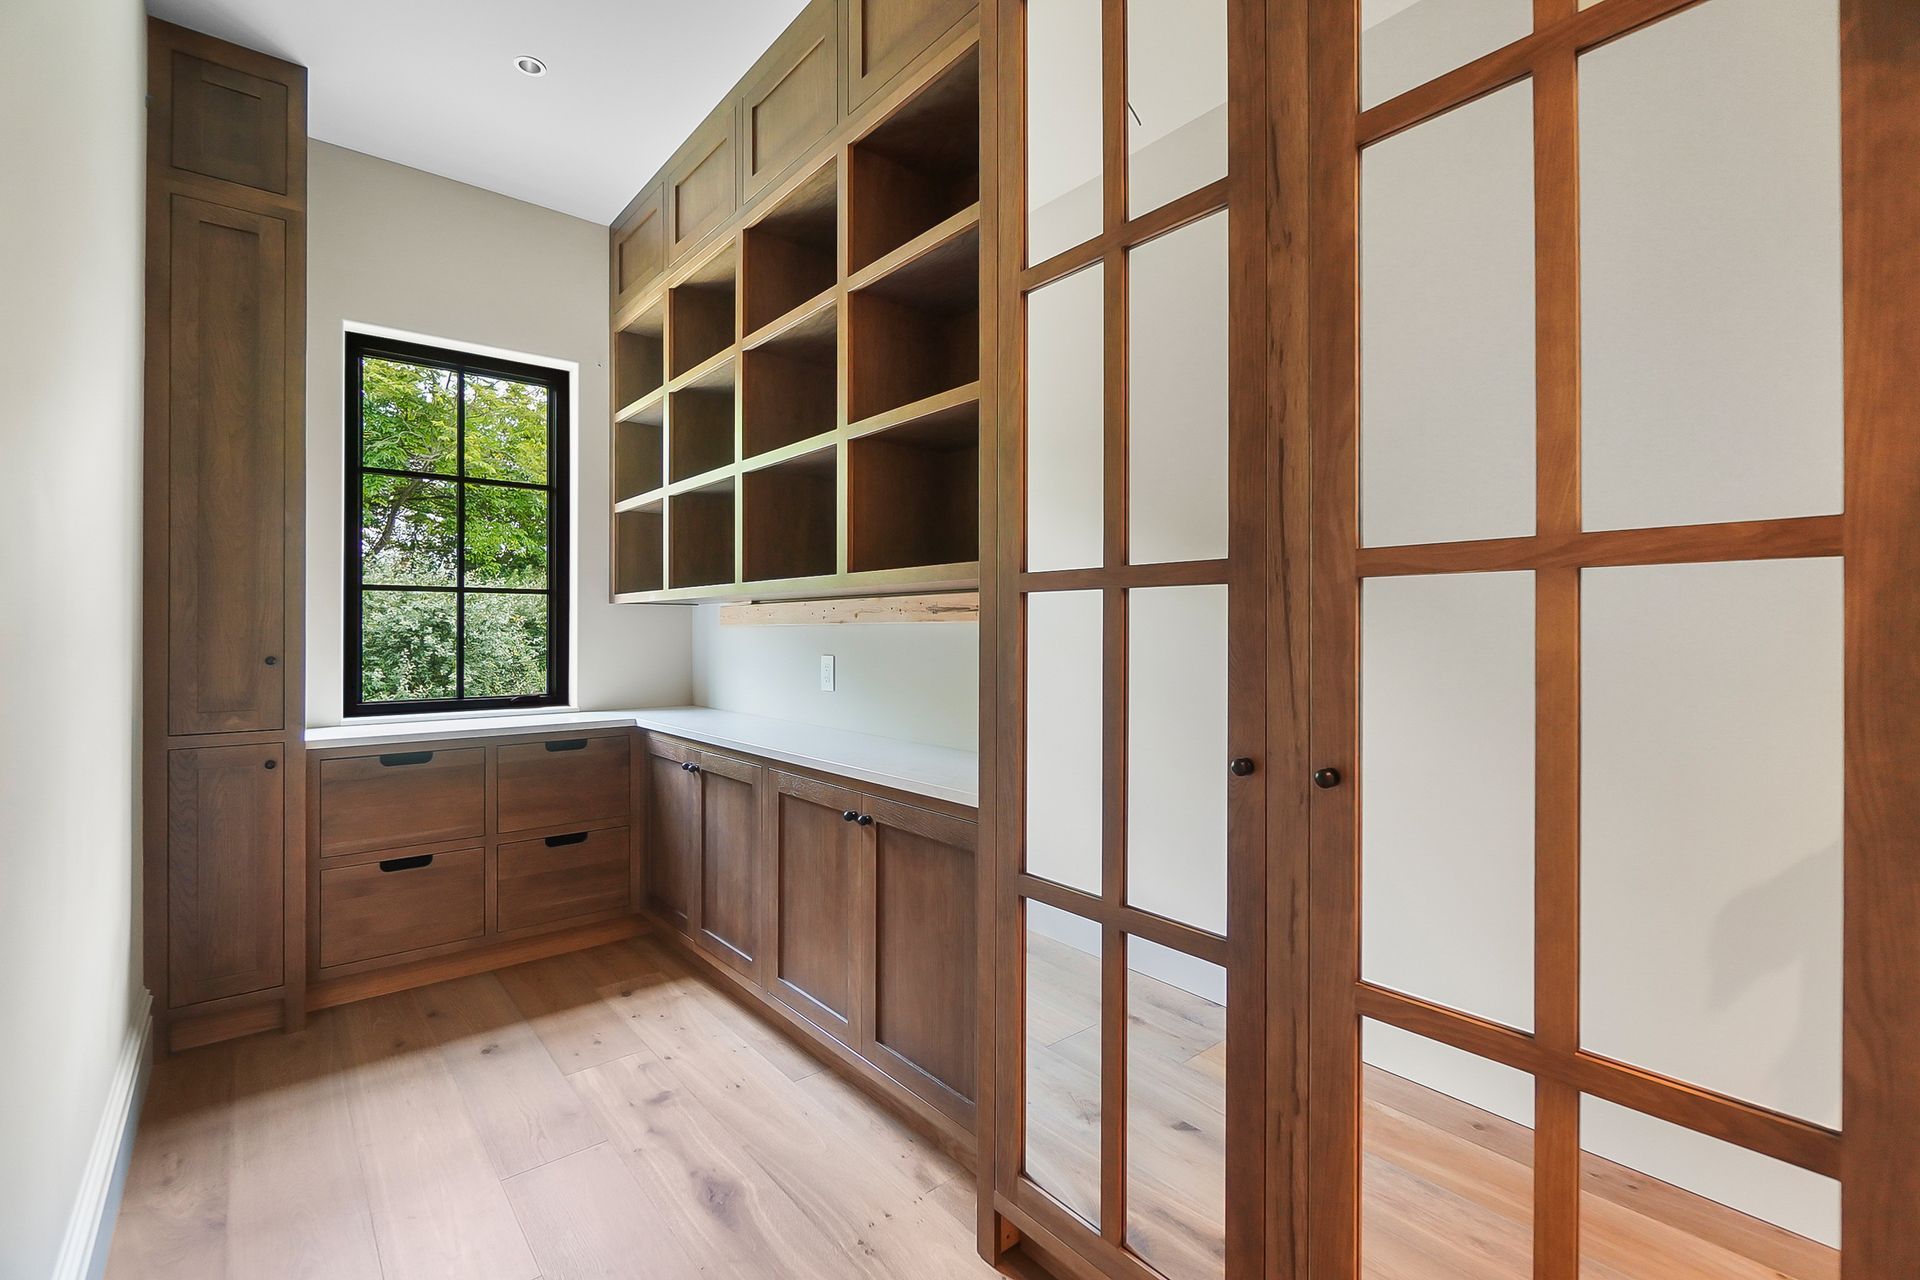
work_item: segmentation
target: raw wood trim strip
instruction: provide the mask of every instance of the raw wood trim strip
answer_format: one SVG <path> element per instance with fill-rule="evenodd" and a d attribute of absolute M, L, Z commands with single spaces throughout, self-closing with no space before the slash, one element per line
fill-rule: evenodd
<path fill-rule="evenodd" d="M 1098 589 L 1103 587 L 1126 588 L 1197 585 L 1226 585 L 1229 581 L 1229 563 L 1226 559 L 1116 566 L 1104 569 L 1099 568 L 1032 571 L 1019 573 L 1019 589 L 1026 592 Z"/>
<path fill-rule="evenodd" d="M 1365 577 L 1539 569 L 1687 563 L 1834 556 L 1842 551 L 1842 517 L 1830 515 L 1730 523 L 1554 534 L 1546 532 L 1530 537 L 1361 549 L 1358 553 L 1359 573 Z"/>
<path fill-rule="evenodd" d="M 1359 114 L 1357 144 L 1365 147 L 1521 80 L 1555 56 L 1595 47 L 1700 2 L 1696 0 L 1606 0 L 1550 24 L 1537 24 L 1535 32 Z"/>
<path fill-rule="evenodd" d="M 720 611 L 720 624 L 769 626 L 967 622 L 979 621 L 979 593 L 965 592 L 918 596 L 743 603 L 723 605 Z"/>

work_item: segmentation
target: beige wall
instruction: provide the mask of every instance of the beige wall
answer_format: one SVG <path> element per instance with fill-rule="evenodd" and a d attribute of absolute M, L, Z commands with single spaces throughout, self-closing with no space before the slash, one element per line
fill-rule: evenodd
<path fill-rule="evenodd" d="M 310 152 L 308 324 L 308 723 L 337 723 L 341 717 L 343 486 L 343 334 L 348 325 L 379 327 L 457 346 L 486 348 L 546 363 L 577 365 L 573 560 L 576 580 L 573 673 L 576 706 L 602 708 L 685 703 L 691 695 L 688 609 L 664 606 L 613 606 L 608 600 L 610 493 L 608 434 L 607 234 L 604 227 L 356 152 L 316 142 Z"/>
<path fill-rule="evenodd" d="M 9 0 L 0 7 L 0 47 L 26 52 L 0 81 L 0 171 L 8 175 L 0 212 L 0 449 L 10 493 L 0 510 L 0 873 L 0 1176 L 0 1275 L 27 1278 L 52 1274 L 122 1055 L 142 1006 L 137 899 L 139 564 L 144 148 L 144 17 L 138 0 Z"/>

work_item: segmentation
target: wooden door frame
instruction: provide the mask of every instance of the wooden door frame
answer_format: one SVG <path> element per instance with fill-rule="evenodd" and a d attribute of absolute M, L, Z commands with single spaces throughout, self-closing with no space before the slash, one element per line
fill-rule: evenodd
<path fill-rule="evenodd" d="M 1277 447 L 1311 459 L 1279 480 L 1288 507 L 1312 510 L 1311 547 L 1283 511 L 1281 560 L 1287 585 L 1312 578 L 1310 767 L 1329 764 L 1357 777 L 1357 577 L 1366 573 L 1533 567 L 1537 573 L 1536 1032 L 1528 1036 L 1359 983 L 1355 786 L 1311 794 L 1308 820 L 1276 804 L 1275 883 L 1306 873 L 1287 836 L 1310 848 L 1310 1043 L 1291 1062 L 1273 1036 L 1273 1079 L 1308 1080 L 1304 1146 L 1275 1143 L 1275 1181 L 1293 1189 L 1270 1200 L 1268 1245 L 1279 1272 L 1337 1280 L 1353 1275 L 1359 1235 L 1358 1019 L 1370 1016 L 1533 1074 L 1536 1082 L 1534 1275 L 1569 1280 L 1579 1272 L 1579 1101 L 1584 1092 L 1841 1180 L 1844 1280 L 1887 1280 L 1920 1274 L 1920 1160 L 1920 931 L 1920 803 L 1910 762 L 1920 760 L 1920 591 L 1920 446 L 1912 422 L 1920 397 L 1920 187 L 1910 175 L 1920 145 L 1920 10 L 1908 0 L 1840 0 L 1846 400 L 1844 516 L 1584 534 L 1578 524 L 1578 194 L 1575 66 L 1579 52 L 1689 8 L 1700 0 L 1534 0 L 1537 32 L 1364 112 L 1357 107 L 1358 25 L 1354 0 L 1274 0 L 1273 150 L 1281 173 L 1308 174 L 1306 207 L 1280 189 L 1268 219 L 1296 249 L 1275 251 L 1274 403 L 1307 404 L 1310 439 L 1301 440 L 1298 415 L 1280 414 Z M 1844 1130 L 1826 1129 L 1588 1054 L 1579 1047 L 1578 566 L 1844 554 L 1846 580 Z M 1358 160 L 1361 147 L 1531 75 L 1534 81 L 1536 233 L 1543 264 L 1538 286 L 1538 535 L 1432 549 L 1357 550 Z M 1301 955 L 1276 934 L 1271 960 L 1276 984 Z M 1286 680 L 1277 677 L 1269 696 L 1276 717 L 1286 704 Z M 1290 330 L 1304 282 L 1307 328 Z M 1311 1237 L 1286 1229 L 1310 1208 Z"/>
<path fill-rule="evenodd" d="M 983 5 L 983 141 L 994 173 L 997 236 L 983 263 L 983 290 L 994 310 L 994 395 L 981 472 L 992 545 L 982 548 L 983 762 L 983 973 L 990 973 L 991 1054 L 981 1076 L 981 1250 L 988 1259 L 1016 1264 L 1025 1250 L 1073 1276 L 1155 1277 L 1125 1246 L 1125 1025 L 1105 1011 L 1123 1009 L 1127 974 L 1122 936 L 1145 937 L 1219 964 L 1228 974 L 1226 1274 L 1235 1278 L 1261 1275 L 1270 1215 L 1269 1145 L 1286 1132 L 1290 1110 L 1269 1090 L 1270 1033 L 1290 1047 L 1298 1017 L 1290 986 L 1270 989 L 1267 938 L 1270 921 L 1295 932 L 1286 879 L 1268 880 L 1268 805 L 1276 795 L 1301 804 L 1297 745 L 1272 737 L 1275 724 L 1293 735 L 1293 714 L 1271 719 L 1266 698 L 1274 655 L 1262 638 L 1273 625 L 1276 537 L 1272 498 L 1283 455 L 1270 444 L 1268 281 L 1273 265 L 1265 206 L 1275 173 L 1268 157 L 1266 0 L 1227 0 L 1229 175 L 1136 218 L 1127 210 L 1126 0 L 1102 0 L 1103 213 L 1100 234 L 1035 265 L 1026 264 L 1024 0 L 987 0 Z M 1126 752 L 1125 591 L 1186 583 L 1224 583 L 1229 591 L 1230 752 L 1256 761 L 1257 777 L 1236 781 L 1228 809 L 1228 920 L 1225 938 L 1147 913 L 1125 902 L 1124 784 L 1111 781 Z M 1127 331 L 1123 270 L 1131 248 L 1229 209 L 1229 556 L 1219 561 L 1131 564 L 1127 551 Z M 1105 600 L 1103 890 L 1091 896 L 1022 874 L 1024 796 L 1024 595 L 1035 589 L 1100 589 Z M 1105 272 L 1104 568 L 1028 574 L 1024 554 L 1025 299 L 1033 290 L 1099 262 Z M 1024 911 L 1026 897 L 1072 911 L 1102 928 L 1102 1230 L 1097 1234 L 1022 1177 L 1024 1110 Z"/>

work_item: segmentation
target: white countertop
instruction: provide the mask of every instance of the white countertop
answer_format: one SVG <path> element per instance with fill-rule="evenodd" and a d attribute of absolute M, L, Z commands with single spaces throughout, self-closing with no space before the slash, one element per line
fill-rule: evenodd
<path fill-rule="evenodd" d="M 974 752 L 703 707 L 676 707 L 627 710 L 581 711 L 396 721 L 309 728 L 304 737 L 310 748 L 376 746 L 430 739 L 473 739 L 559 730 L 636 727 L 667 733 L 709 745 L 971 807 L 978 805 L 978 757 Z"/>

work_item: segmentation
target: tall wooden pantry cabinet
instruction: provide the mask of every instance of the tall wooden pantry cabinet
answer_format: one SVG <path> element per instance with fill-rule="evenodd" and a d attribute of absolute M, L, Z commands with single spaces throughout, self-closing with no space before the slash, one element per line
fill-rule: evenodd
<path fill-rule="evenodd" d="M 145 966 L 164 1052 L 300 1021 L 303 995 L 302 785 L 306 81 L 305 69 L 159 21 L 149 23 L 143 756 Z"/>

